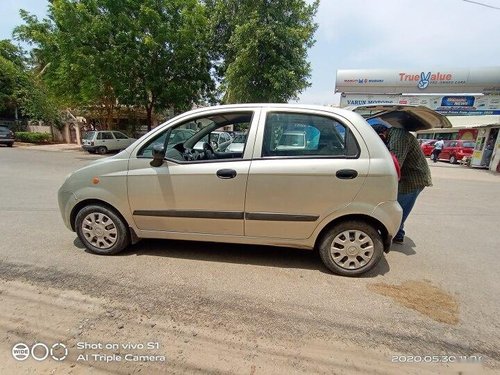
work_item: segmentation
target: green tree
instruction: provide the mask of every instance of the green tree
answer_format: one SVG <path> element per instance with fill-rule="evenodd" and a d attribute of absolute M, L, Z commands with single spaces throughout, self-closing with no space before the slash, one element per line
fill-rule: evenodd
<path fill-rule="evenodd" d="M 217 73 L 222 77 L 221 86 L 224 91 L 224 101 L 229 103 L 240 102 L 286 102 L 297 97 L 299 93 L 309 86 L 310 65 L 307 61 L 307 51 L 314 43 L 314 35 L 317 25 L 313 21 L 320 1 L 316 1 L 309 5 L 303 0 L 208 0 L 207 5 L 212 11 L 213 46 L 216 53 L 211 57 L 218 62 Z"/>
<path fill-rule="evenodd" d="M 33 43 L 35 47 L 33 53 L 34 63 L 51 89 L 73 106 L 103 106 L 107 112 L 105 123 L 110 127 L 113 112 L 117 105 L 140 106 L 146 110 L 150 129 L 154 112 L 167 108 L 184 109 L 205 98 L 213 87 L 210 72 L 211 65 L 208 55 L 207 20 L 204 6 L 196 0 L 125 0 L 120 2 L 113 0 L 53 0 L 49 6 L 49 18 L 41 21 L 26 12 L 20 12 L 25 24 L 16 29 L 15 34 L 19 39 Z"/>
<path fill-rule="evenodd" d="M 60 125 L 59 116 L 59 109 L 54 98 L 50 94 L 42 81 L 38 79 L 36 74 L 26 64 L 26 59 L 23 51 L 14 45 L 8 40 L 2 40 L 0 43 L 0 112 L 12 114 L 19 111 L 25 116 L 33 120 L 40 120 L 45 122 L 50 125 Z"/>

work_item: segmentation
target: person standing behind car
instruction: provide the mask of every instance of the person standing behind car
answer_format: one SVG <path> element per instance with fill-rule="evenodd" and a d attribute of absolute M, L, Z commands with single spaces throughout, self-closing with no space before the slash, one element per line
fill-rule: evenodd
<path fill-rule="evenodd" d="M 398 128 L 392 127 L 387 129 L 384 135 L 388 148 L 396 157 L 399 163 L 401 170 L 401 177 L 398 186 L 398 202 L 402 208 L 403 214 L 399 229 L 392 242 L 403 244 L 404 240 L 405 234 L 404 226 L 405 222 L 413 208 L 417 198 L 424 188 L 432 185 L 431 173 L 425 157 L 416 138 L 406 130 Z"/>
<path fill-rule="evenodd" d="M 437 142 L 435 142 L 434 147 L 432 154 L 433 154 L 433 158 L 432 158 L 435 163 L 438 161 L 439 156 L 441 152 L 444 147 L 444 142 L 442 138 L 439 138 Z"/>

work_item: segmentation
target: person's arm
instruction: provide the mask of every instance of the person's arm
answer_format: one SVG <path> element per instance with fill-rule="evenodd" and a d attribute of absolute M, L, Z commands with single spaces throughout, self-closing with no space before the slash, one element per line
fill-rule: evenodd
<path fill-rule="evenodd" d="M 406 139 L 407 132 L 404 130 L 396 128 L 393 128 L 390 130 L 388 147 L 390 151 L 394 153 L 398 160 L 400 167 L 403 167 L 404 162 L 408 153 L 409 147 L 409 143 Z"/>

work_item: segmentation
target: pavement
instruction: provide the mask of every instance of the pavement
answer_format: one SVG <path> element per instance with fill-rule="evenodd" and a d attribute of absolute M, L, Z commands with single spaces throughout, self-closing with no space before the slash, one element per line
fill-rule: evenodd
<path fill-rule="evenodd" d="M 15 142 L 15 147 L 22 148 L 28 148 L 33 150 L 42 151 L 54 151 L 59 152 L 64 151 L 62 152 L 71 151 L 83 151 L 80 145 L 74 144 L 59 143 L 57 144 L 39 144 L 20 142 Z"/>
<path fill-rule="evenodd" d="M 366 374 L 494 374 L 500 370 L 500 176 L 485 171 L 439 162 L 430 164 L 435 186 L 424 189 L 405 227 L 408 237 L 403 245 L 395 245 L 374 270 L 357 279 L 333 275 L 322 264 L 317 253 L 284 248 L 145 239 L 117 256 L 98 256 L 86 252 L 74 233 L 64 227 L 57 206 L 57 190 L 68 173 L 102 157 L 81 151 L 53 152 L 35 147 L 0 147 L 0 373 L 309 373 Z M 17 343 L 31 345 L 40 342 L 50 346 L 60 342 L 68 348 L 68 355 L 59 361 L 50 356 L 42 361 L 13 359 L 12 350 Z M 43 346 L 37 346 L 36 356 L 43 357 Z M 59 360 L 65 355 L 58 350 L 54 355 Z"/>

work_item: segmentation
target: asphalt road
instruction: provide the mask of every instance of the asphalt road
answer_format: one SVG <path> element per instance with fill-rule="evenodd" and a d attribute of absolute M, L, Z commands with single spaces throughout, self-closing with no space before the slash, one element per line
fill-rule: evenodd
<path fill-rule="evenodd" d="M 55 370 L 76 373 L 133 373 L 145 368 L 150 372 L 277 373 L 458 373 L 494 372 L 500 369 L 499 269 L 500 227 L 500 177 L 483 170 L 475 170 L 443 163 L 431 164 L 434 186 L 424 190 L 407 224 L 407 242 L 396 246 L 373 271 L 361 278 L 346 278 L 330 274 L 315 253 L 292 249 L 170 241 L 142 241 L 117 256 L 98 256 L 85 252 L 74 234 L 63 225 L 57 206 L 57 190 L 67 174 L 99 157 L 75 151 L 56 152 L 0 147 L 0 334 L 0 372 L 50 373 Z M 78 342 L 106 342 L 153 340 L 166 358 L 148 362 L 77 360 L 77 355 L 91 349 L 78 349 Z M 65 361 L 15 361 L 11 355 L 12 346 L 18 342 L 34 343 L 41 340 L 65 342 L 71 351 Z M 481 364 L 451 363 L 445 358 L 481 356 Z M 437 356 L 434 363 L 422 363 L 425 356 Z"/>

